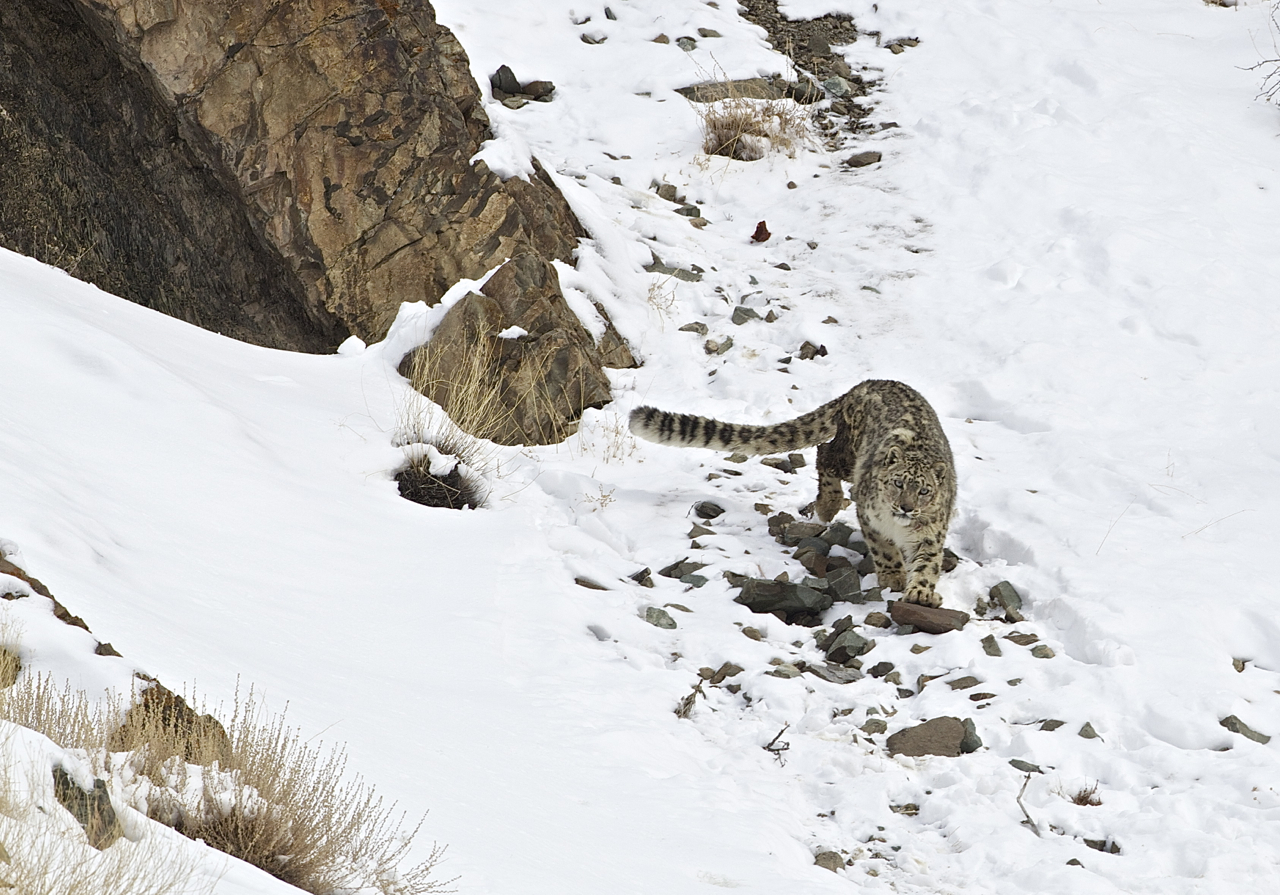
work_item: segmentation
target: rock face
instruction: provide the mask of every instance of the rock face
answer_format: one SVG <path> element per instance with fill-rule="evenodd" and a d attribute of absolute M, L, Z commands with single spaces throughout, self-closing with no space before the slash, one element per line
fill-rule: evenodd
<path fill-rule="evenodd" d="M 4 0 L 0 10 L 0 244 L 66 270 L 113 293 L 184 320 L 257 344 L 308 351 L 327 350 L 347 336 L 347 328 L 320 303 L 309 300 L 301 279 L 262 232 L 262 223 L 247 211 L 239 189 L 211 145 L 178 114 L 143 66 L 123 57 L 110 35 L 90 27 L 97 22 L 73 0 Z M 171 1 L 146 4 L 159 10 L 175 5 Z"/>
<path fill-rule="evenodd" d="M 502 180 L 482 162 L 469 163 L 491 132 L 466 55 L 453 34 L 438 24 L 427 0 L 250 0 L 240 3 L 197 0 L 79 0 L 124 49 L 148 68 L 182 119 L 203 128 L 236 186 L 304 289 L 310 307 L 330 315 L 367 341 L 382 337 L 402 300 L 434 302 L 460 277 L 478 277 L 506 259 L 530 252 L 542 259 L 569 259 L 583 230 L 541 167 L 527 180 Z"/>

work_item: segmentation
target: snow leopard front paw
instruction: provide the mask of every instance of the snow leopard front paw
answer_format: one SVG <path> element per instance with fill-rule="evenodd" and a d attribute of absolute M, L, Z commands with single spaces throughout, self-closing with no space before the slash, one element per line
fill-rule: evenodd
<path fill-rule="evenodd" d="M 937 608 L 941 606 L 942 602 L 941 596 L 935 591 L 922 588 L 911 588 L 903 597 L 904 601 L 913 603 L 932 608 Z"/>

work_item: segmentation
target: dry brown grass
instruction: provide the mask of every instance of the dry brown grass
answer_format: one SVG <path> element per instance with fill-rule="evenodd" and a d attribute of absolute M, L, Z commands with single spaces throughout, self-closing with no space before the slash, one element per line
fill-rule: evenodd
<path fill-rule="evenodd" d="M 149 785 L 135 786 L 128 792 L 138 810 L 188 836 L 254 865 L 305 891 L 319 894 L 368 888 L 386 895 L 419 895 L 447 891 L 448 884 L 430 877 L 444 850 L 433 846 L 424 862 L 405 867 L 419 825 L 405 830 L 405 818 L 359 778 L 345 775 L 346 755 L 341 747 L 310 746 L 281 716 L 267 715 L 252 694 L 237 698 L 224 737 L 210 727 L 202 708 L 185 714 L 121 712 L 119 704 L 93 705 L 83 691 L 57 687 L 50 677 L 27 674 L 0 695 L 0 718 L 34 729 L 67 748 L 86 750 L 100 776 L 147 779 Z M 137 887 L 119 892 L 165 892 L 166 888 L 146 888 L 147 879 L 139 876 Z M 56 888 L 32 892 L 73 893 L 116 890 Z M 62 846 L 54 844 L 47 860 L 61 860 Z"/>
<path fill-rule="evenodd" d="M 1086 787 L 1082 787 L 1069 798 L 1074 804 L 1082 806 L 1099 806 L 1103 803 L 1097 793 L 1100 784 L 1096 782 L 1091 785 Z"/>
<path fill-rule="evenodd" d="M 716 155 L 746 161 L 759 160 L 771 152 L 782 152 L 791 156 L 809 136 L 808 125 L 810 114 L 804 107 L 789 99 L 760 100 L 734 94 L 732 89 L 725 87 L 729 94 L 725 99 L 696 105 L 703 133 L 703 151 L 709 155 Z"/>

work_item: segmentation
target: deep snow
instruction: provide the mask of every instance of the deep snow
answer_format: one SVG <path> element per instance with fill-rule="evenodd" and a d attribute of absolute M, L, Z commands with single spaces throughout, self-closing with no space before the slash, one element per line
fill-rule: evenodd
<path fill-rule="evenodd" d="M 438 16 L 459 35 L 482 87 L 498 64 L 557 83 L 555 101 L 514 110 L 489 104 L 498 137 L 482 155 L 515 174 L 531 151 L 550 169 L 591 233 L 564 285 L 603 304 L 646 365 L 613 374 L 617 400 L 560 447 L 497 451 L 491 508 L 462 513 L 416 507 L 396 496 L 397 432 L 410 397 L 393 366 L 440 312 L 408 306 L 388 342 L 319 359 L 241 345 L 128 304 L 24 258 L 0 254 L 0 536 L 20 546 L 23 565 L 127 659 L 92 656 L 93 640 L 16 602 L 29 661 L 91 690 L 127 687 L 134 668 L 228 701 L 240 675 L 310 734 L 347 742 L 354 768 L 413 814 L 430 809 L 422 836 L 450 844 L 444 874 L 469 893 L 832 891 L 1100 893 L 1264 891 L 1280 877 L 1277 739 L 1263 747 L 1218 725 L 1230 713 L 1264 733 L 1280 734 L 1280 641 L 1274 584 L 1276 344 L 1277 116 L 1247 66 L 1272 53 L 1265 5 L 1223 9 L 1192 1 L 906 3 L 823 0 L 782 4 L 794 16 L 850 11 L 862 30 L 921 41 L 897 56 L 866 35 L 843 53 L 877 83 L 872 120 L 899 123 L 831 154 L 818 145 L 748 164 L 700 156 L 696 112 L 672 89 L 715 75 L 745 77 L 787 70 L 753 25 L 695 0 L 617 0 L 610 21 L 600 5 L 441 1 Z M 934 402 L 955 449 L 961 496 L 949 543 L 968 561 L 940 584 L 948 607 L 966 609 L 1003 577 L 1022 590 L 1031 631 L 1057 653 L 1044 660 L 1005 640 L 1002 658 L 986 656 L 978 641 L 1008 626 L 981 620 L 943 638 L 879 632 L 870 661 L 893 661 L 912 690 L 918 675 L 977 676 L 995 696 L 984 709 L 938 680 L 910 699 L 871 677 L 847 686 L 768 676 L 770 659 L 818 659 L 811 632 L 746 612 L 719 572 L 798 573 L 752 505 L 794 512 L 814 497 L 812 463 L 793 476 L 712 453 L 635 443 L 620 422 L 638 402 L 745 422 L 780 421 L 834 397 L 864 377 L 904 379 Z M 940 714 L 973 717 L 986 748 L 958 759 L 891 759 L 859 730 L 872 709 L 895 730 Z M 701 667 L 740 663 L 744 698 L 713 687 L 685 721 L 672 714 Z M 700 590 L 660 577 L 649 591 L 625 578 L 686 556 L 711 564 Z M 674 183 L 710 223 L 699 231 L 650 190 L 652 180 Z M 685 536 L 700 498 L 728 508 L 695 550 Z M 696 319 L 736 344 L 719 358 L 678 326 Z M 644 273 L 654 253 L 667 265 L 704 268 L 699 284 Z M 1014 757 L 1040 765 L 1022 800 L 1043 836 L 1024 827 Z M 695 34 L 700 26 L 721 32 L 690 53 L 651 38 Z M 778 322 L 730 323 L 735 303 L 777 311 Z M 812 865 L 817 850 L 842 850 L 853 862 L 837 875 Z M 882 164 L 851 171 L 838 162 L 862 147 L 882 150 Z M 637 614 L 670 602 L 679 628 L 660 631 Z M 779 364 L 806 340 L 828 347 L 827 357 Z M 1097 782 L 1101 807 L 1075 806 L 1064 796 Z M 787 724 L 785 765 L 762 749 Z M 1117 841 L 1119 856 L 1087 849 L 1083 838 Z M 775 234 L 762 246 L 748 240 L 759 219 Z M 836 605 L 826 620 L 879 607 Z M 257 890 L 228 875 L 218 891 Z M 1101 738 L 1075 735 L 1088 720 Z"/>

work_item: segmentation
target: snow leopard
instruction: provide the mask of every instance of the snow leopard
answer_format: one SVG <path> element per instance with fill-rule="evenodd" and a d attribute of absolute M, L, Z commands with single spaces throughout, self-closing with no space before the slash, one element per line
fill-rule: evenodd
<path fill-rule="evenodd" d="M 935 589 L 941 572 L 944 544 L 956 497 L 956 476 L 952 451 L 934 410 L 920 393 L 899 381 L 867 379 L 836 399 L 792 420 L 766 426 L 739 425 L 642 406 L 630 412 L 629 429 L 640 438 L 661 444 L 734 451 L 758 455 L 797 450 L 817 444 L 818 495 L 814 507 L 820 520 L 829 522 L 849 504 L 843 484 L 849 482 L 857 518 L 875 566 L 878 582 L 910 602 L 936 608 L 942 601 Z"/>

